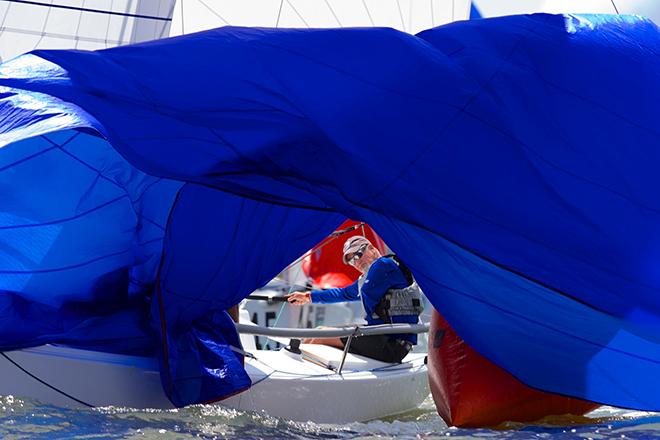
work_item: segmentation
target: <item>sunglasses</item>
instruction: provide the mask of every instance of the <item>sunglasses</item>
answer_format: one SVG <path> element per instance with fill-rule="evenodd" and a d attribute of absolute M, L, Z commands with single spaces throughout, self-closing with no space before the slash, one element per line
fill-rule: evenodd
<path fill-rule="evenodd" d="M 364 254 L 368 245 L 367 244 L 363 244 L 353 255 L 348 261 L 349 264 L 354 265 Z"/>

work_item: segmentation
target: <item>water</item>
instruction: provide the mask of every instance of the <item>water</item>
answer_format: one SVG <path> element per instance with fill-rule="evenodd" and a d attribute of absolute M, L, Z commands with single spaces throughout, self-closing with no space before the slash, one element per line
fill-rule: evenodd
<path fill-rule="evenodd" d="M 244 439 L 429 439 L 506 439 L 660 439 L 660 414 L 637 412 L 606 407 L 591 413 L 588 422 L 571 426 L 545 425 L 526 426 L 513 424 L 506 430 L 448 428 L 436 414 L 430 396 L 418 410 L 395 417 L 363 423 L 336 425 L 294 422 L 275 418 L 262 414 L 238 411 L 212 405 L 201 405 L 178 410 L 137 410 L 124 408 L 70 409 L 45 405 L 32 401 L 7 396 L 0 398 L 0 439 Z M 567 424 L 566 420 L 553 422 Z"/>

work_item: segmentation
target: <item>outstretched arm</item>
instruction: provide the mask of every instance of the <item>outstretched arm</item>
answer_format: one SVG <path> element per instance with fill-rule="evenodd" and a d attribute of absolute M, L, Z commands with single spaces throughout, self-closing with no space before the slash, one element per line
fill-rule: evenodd
<path fill-rule="evenodd" d="M 343 288 L 335 288 L 324 290 L 316 290 L 309 292 L 295 292 L 288 296 L 289 303 L 297 305 L 303 305 L 310 302 L 317 303 L 335 303 L 340 302 L 355 301 L 359 300 L 357 281 Z"/>

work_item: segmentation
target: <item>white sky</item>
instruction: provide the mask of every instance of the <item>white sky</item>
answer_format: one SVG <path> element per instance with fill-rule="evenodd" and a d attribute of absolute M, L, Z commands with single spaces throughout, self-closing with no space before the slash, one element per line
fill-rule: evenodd
<path fill-rule="evenodd" d="M 327 27 L 383 26 L 390 27 L 414 34 L 422 30 L 456 20 L 466 19 L 469 15 L 469 0 L 178 0 L 174 12 L 170 35 L 178 35 L 226 25 L 245 26 L 314 28 Z"/>

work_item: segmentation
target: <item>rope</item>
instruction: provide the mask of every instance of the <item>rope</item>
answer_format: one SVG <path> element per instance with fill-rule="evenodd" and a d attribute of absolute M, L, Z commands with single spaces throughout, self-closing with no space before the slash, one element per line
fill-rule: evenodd
<path fill-rule="evenodd" d="M 617 15 L 620 15 L 620 13 L 617 7 L 614 2 L 614 0 L 611 0 L 611 2 L 615 10 Z"/>
<path fill-rule="evenodd" d="M 92 407 L 94 406 L 74 397 L 67 393 L 41 379 L 24 368 L 6 354 L 0 352 L 0 356 L 1 355 L 11 363 L 23 372 L 40 383 L 62 395 L 84 406 Z"/>
<path fill-rule="evenodd" d="M 286 304 L 287 304 L 286 302 L 282 302 L 279 310 L 277 314 L 276 319 L 272 327 L 276 327 L 279 320 Z M 290 294 L 293 288 L 293 286 L 289 289 L 289 293 L 287 294 Z"/>
<path fill-rule="evenodd" d="M 338 231 L 332 233 L 314 249 L 305 252 L 302 256 L 295 260 L 284 268 L 283 271 L 284 271 L 290 268 L 294 265 L 301 261 L 308 256 L 313 252 L 321 249 L 343 234 L 350 232 L 362 226 L 363 236 L 364 234 L 364 227 L 365 223 L 361 222 L 348 228 Z"/>

